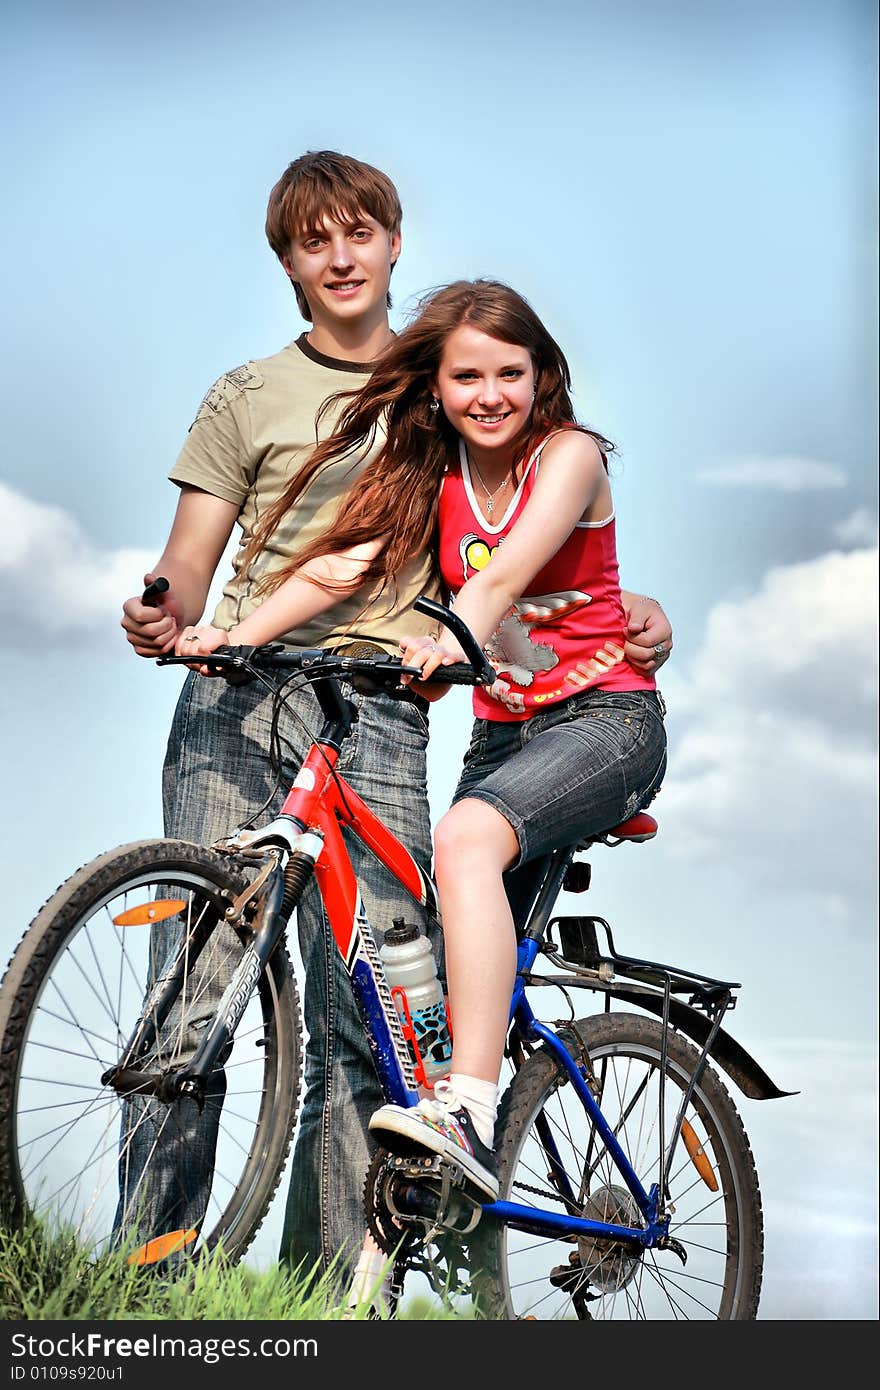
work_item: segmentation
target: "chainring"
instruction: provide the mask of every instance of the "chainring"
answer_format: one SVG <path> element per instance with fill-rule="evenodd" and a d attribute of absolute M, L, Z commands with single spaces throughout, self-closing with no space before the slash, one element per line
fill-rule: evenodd
<path fill-rule="evenodd" d="M 449 1306 L 449 1295 L 468 1291 L 473 1237 L 455 1232 L 434 1228 L 428 1238 L 425 1225 L 420 1222 L 404 1225 L 398 1223 L 389 1210 L 386 1194 L 391 1184 L 400 1180 L 399 1170 L 392 1167 L 393 1157 L 388 1151 L 379 1149 L 369 1167 L 365 1183 L 364 1200 L 367 1223 L 370 1234 L 384 1253 L 396 1256 L 395 1269 L 401 1280 L 407 1269 L 424 1275 L 445 1306 Z"/>
<path fill-rule="evenodd" d="M 405 1258 L 422 1244 L 422 1233 L 416 1226 L 401 1227 L 391 1216 L 385 1199 L 386 1185 L 394 1179 L 389 1167 L 391 1156 L 388 1151 L 379 1148 L 370 1164 L 365 1182 L 364 1197 L 365 1213 L 369 1232 L 380 1248 L 387 1255 L 397 1254 L 398 1258 Z"/>

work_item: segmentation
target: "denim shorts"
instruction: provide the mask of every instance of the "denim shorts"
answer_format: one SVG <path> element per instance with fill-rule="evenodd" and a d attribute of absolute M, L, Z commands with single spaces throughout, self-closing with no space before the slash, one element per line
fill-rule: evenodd
<path fill-rule="evenodd" d="M 613 827 L 647 806 L 658 792 L 666 767 L 666 741 L 662 697 L 650 689 L 625 692 L 591 688 L 523 721 L 476 720 L 453 803 L 468 797 L 483 800 L 499 811 L 512 826 L 520 847 L 519 865 Z"/>

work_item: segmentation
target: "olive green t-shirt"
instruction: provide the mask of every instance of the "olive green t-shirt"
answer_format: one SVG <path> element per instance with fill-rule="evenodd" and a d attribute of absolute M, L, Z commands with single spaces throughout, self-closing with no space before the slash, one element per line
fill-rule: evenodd
<path fill-rule="evenodd" d="M 222 376 L 206 394 L 169 478 L 177 484 L 188 484 L 237 505 L 242 533 L 232 572 L 212 621 L 225 630 L 242 620 L 260 604 L 255 584 L 268 571 L 279 568 L 293 552 L 307 545 L 329 526 L 347 489 L 378 445 L 360 459 L 335 461 L 321 470 L 285 517 L 256 561 L 245 572 L 241 558 L 257 521 L 275 501 L 317 445 L 331 430 L 345 402 L 336 403 L 325 413 L 316 432 L 316 413 L 334 393 L 358 390 L 369 380 L 371 365 L 341 361 L 316 352 L 304 335 L 272 356 L 248 363 Z M 371 584 L 280 639 L 296 647 L 333 646 L 342 641 L 370 641 L 395 654 L 402 634 L 421 635 L 437 629 L 431 619 L 412 611 L 411 604 L 420 593 L 438 599 L 441 592 L 428 555 L 416 559 L 397 575 L 395 590 Z"/>

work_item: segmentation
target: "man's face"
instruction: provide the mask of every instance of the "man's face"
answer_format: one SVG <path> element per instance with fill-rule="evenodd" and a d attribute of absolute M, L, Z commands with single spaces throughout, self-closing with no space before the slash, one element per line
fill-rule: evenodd
<path fill-rule="evenodd" d="M 392 266 L 400 255 L 400 233 L 391 234 L 371 216 L 361 214 L 355 221 L 346 222 L 326 218 L 320 226 L 292 241 L 288 255 L 281 260 L 288 275 L 300 285 L 308 301 L 314 322 L 356 320 L 380 310 L 384 313 Z"/>

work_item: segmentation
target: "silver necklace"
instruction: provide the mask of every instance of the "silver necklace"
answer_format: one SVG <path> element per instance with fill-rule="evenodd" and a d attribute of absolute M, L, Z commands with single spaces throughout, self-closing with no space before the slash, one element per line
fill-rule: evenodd
<path fill-rule="evenodd" d="M 492 516 L 494 509 L 494 499 L 498 493 L 504 489 L 510 481 L 509 475 L 505 477 L 501 483 L 490 493 L 483 479 L 475 462 L 469 458 L 468 460 L 472 469 L 476 475 L 486 496 L 486 510 L 489 516 Z"/>

